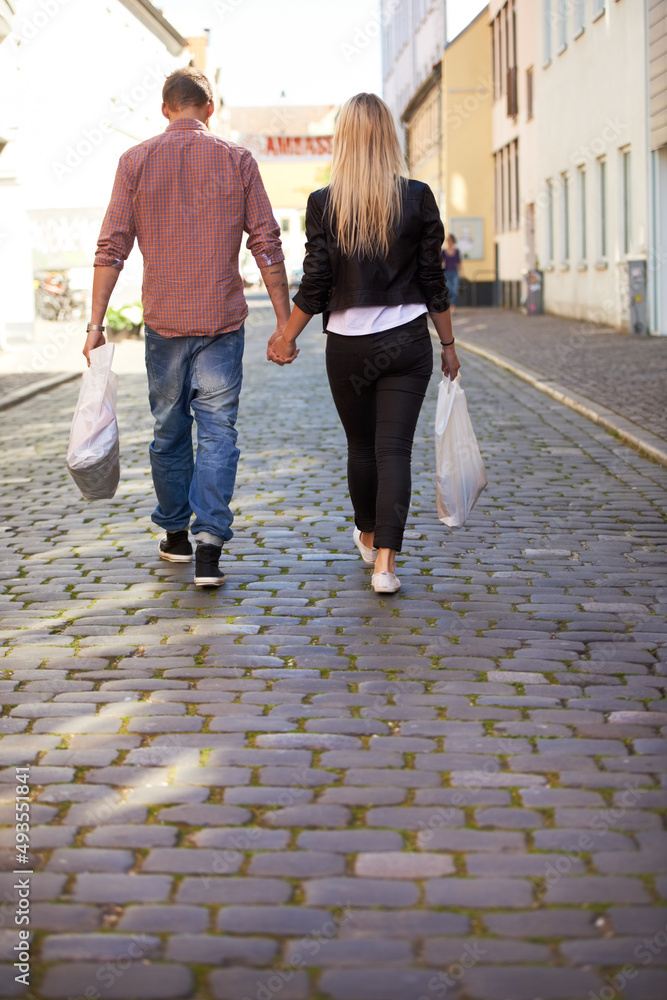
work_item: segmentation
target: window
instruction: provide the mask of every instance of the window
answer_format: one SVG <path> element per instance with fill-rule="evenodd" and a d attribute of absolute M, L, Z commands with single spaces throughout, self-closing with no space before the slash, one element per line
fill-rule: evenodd
<path fill-rule="evenodd" d="M 558 54 L 566 49 L 567 45 L 567 4 L 568 0 L 558 0 L 557 20 L 558 38 Z"/>
<path fill-rule="evenodd" d="M 586 189 L 586 172 L 584 168 L 580 168 L 578 172 L 579 200 L 579 239 L 578 256 L 581 263 L 585 262 L 587 258 L 587 212 Z"/>
<path fill-rule="evenodd" d="M 601 158 L 598 162 L 599 200 L 598 253 L 600 260 L 605 260 L 607 256 L 607 192 L 606 161 Z"/>
<path fill-rule="evenodd" d="M 567 174 L 561 174 L 561 181 L 562 188 L 561 197 L 561 230 L 562 234 L 561 255 L 561 261 L 564 265 L 569 263 L 570 255 L 569 225 L 570 221 L 569 200 L 569 179 Z"/>
<path fill-rule="evenodd" d="M 514 187 L 515 188 L 514 195 L 516 209 L 515 220 L 515 228 L 519 229 L 520 221 L 520 197 L 519 174 L 519 158 L 518 139 L 514 141 L 514 148 L 515 152 L 514 159 L 515 164 Z"/>
<path fill-rule="evenodd" d="M 574 13 L 575 17 L 574 26 L 574 36 L 575 38 L 584 32 L 585 24 L 585 4 L 586 0 L 575 0 L 574 7 Z"/>
<path fill-rule="evenodd" d="M 505 37 L 502 13 L 502 10 L 497 18 L 498 22 L 498 43 L 499 65 L 499 96 L 501 99 L 505 91 L 506 61 L 504 57 L 505 53 Z"/>
<path fill-rule="evenodd" d="M 506 175 L 505 154 L 505 149 L 501 150 L 499 155 L 500 159 L 500 184 L 501 226 L 501 231 L 505 231 L 506 227 L 506 204 L 505 191 L 506 187 L 505 180 Z"/>
<path fill-rule="evenodd" d="M 491 46 L 492 68 L 492 82 L 493 100 L 497 101 L 497 66 L 496 43 L 496 20 L 494 20 L 491 25 Z"/>
<path fill-rule="evenodd" d="M 533 67 L 529 67 L 526 71 L 526 93 L 527 115 L 527 120 L 532 119 L 534 114 L 533 105 L 534 86 Z"/>
<path fill-rule="evenodd" d="M 606 0 L 593 0 L 593 19 L 595 20 L 600 17 L 605 13 L 606 5 Z"/>
<path fill-rule="evenodd" d="M 629 150 L 625 150 L 623 154 L 623 222 L 624 252 L 629 255 L 632 251 L 632 221 L 633 217 L 632 208 L 632 186 L 631 163 L 631 155 Z"/>
<path fill-rule="evenodd" d="M 544 66 L 548 65 L 551 61 L 551 0 L 543 0 L 543 20 L 544 42 Z"/>
<path fill-rule="evenodd" d="M 554 194 L 552 181 L 548 179 L 547 184 L 547 239 L 546 256 L 548 265 L 553 265 L 554 255 Z"/>

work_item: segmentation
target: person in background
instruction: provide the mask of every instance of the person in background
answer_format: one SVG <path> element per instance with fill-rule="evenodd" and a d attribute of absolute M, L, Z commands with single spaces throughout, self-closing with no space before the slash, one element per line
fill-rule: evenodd
<path fill-rule="evenodd" d="M 451 233 L 447 235 L 446 246 L 442 253 L 443 268 L 445 273 L 445 278 L 449 292 L 452 316 L 454 314 L 456 304 L 458 299 L 461 262 L 461 256 L 456 244 L 456 237 Z"/>
<path fill-rule="evenodd" d="M 452 331 L 449 297 L 440 258 L 444 231 L 435 199 L 427 184 L 406 178 L 407 171 L 390 110 L 377 95 L 362 93 L 350 99 L 341 109 L 335 131 L 330 185 L 309 196 L 306 214 L 306 253 L 303 279 L 294 299 L 294 308 L 285 329 L 270 339 L 266 357 L 282 366 L 297 357 L 296 340 L 314 314 L 323 312 L 326 337 L 326 367 L 333 398 L 347 437 L 349 489 L 355 516 L 353 539 L 364 561 L 373 565 L 372 588 L 379 593 L 394 593 L 401 585 L 395 573 L 395 555 L 401 548 L 411 494 L 411 451 L 416 425 L 433 369 L 433 346 L 426 319 L 429 313 L 442 345 L 442 371 L 454 380 L 459 369 Z"/>
<path fill-rule="evenodd" d="M 142 294 L 150 407 L 156 424 L 149 451 L 157 504 L 151 518 L 167 532 L 159 543 L 158 556 L 170 562 L 191 562 L 194 554 L 187 532 L 194 512 L 191 530 L 196 542 L 194 583 L 198 586 L 218 586 L 226 580 L 219 566 L 222 544 L 232 538 L 230 503 L 234 489 L 238 459 L 236 422 L 241 385 L 245 318 L 248 312 L 238 265 L 243 230 L 272 301 L 279 333 L 289 317 L 290 301 L 280 235 L 256 162 L 249 151 L 211 133 L 206 125 L 214 110 L 210 82 L 199 70 L 189 67 L 176 70 L 164 82 L 162 111 L 169 124 L 164 132 L 129 149 L 120 158 L 111 199 L 102 225 L 95 260 L 91 321 L 83 352 L 90 365 L 89 352 L 105 343 L 103 323 L 111 294 L 136 237 L 145 260 Z M 193 455 L 192 420 L 197 424 L 197 453 Z"/>

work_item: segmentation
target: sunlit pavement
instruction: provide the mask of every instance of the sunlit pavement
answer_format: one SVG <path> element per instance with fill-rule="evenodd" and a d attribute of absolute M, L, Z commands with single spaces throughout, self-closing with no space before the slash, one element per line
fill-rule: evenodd
<path fill-rule="evenodd" d="M 665 766 L 667 643 L 665 562 L 667 470 L 643 459 L 588 421 L 480 358 L 462 353 L 463 379 L 490 483 L 465 529 L 447 530 L 435 517 L 432 429 L 437 381 L 434 377 L 414 446 L 414 505 L 398 570 L 403 590 L 383 600 L 369 590 L 370 570 L 356 557 L 346 488 L 344 441 L 325 380 L 322 337 L 314 322 L 302 338 L 302 353 L 292 368 L 280 369 L 263 360 L 270 314 L 255 310 L 248 327 L 234 539 L 222 554 L 228 582 L 220 591 L 195 591 L 191 568 L 159 561 L 147 451 L 150 429 L 144 374 L 122 376 L 119 390 L 123 480 L 114 501 L 88 505 L 80 499 L 63 463 L 77 382 L 0 414 L 2 477 L 3 740 L 5 849 L 2 997 L 229 1000 L 585 1000 L 659 1000 L 667 992 L 667 858 Z M 33 791 L 31 857 L 32 986 L 16 984 L 15 765 L 28 763 Z"/>

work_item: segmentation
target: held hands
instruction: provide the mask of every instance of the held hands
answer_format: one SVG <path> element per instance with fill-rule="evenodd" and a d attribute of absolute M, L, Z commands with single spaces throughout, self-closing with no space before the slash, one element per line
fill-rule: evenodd
<path fill-rule="evenodd" d="M 456 378 L 460 368 L 460 364 L 456 352 L 455 346 L 453 344 L 449 346 L 443 346 L 441 352 L 441 367 L 444 375 L 448 377 L 453 382 Z"/>
<path fill-rule="evenodd" d="M 281 366 L 292 363 L 298 355 L 299 351 L 296 347 L 295 341 L 286 339 L 283 334 L 283 330 L 278 328 L 272 335 L 268 342 L 267 351 L 267 360 L 271 361 Z"/>

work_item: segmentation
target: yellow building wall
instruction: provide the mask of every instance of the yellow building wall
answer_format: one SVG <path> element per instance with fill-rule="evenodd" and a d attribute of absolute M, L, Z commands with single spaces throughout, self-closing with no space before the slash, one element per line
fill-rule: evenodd
<path fill-rule="evenodd" d="M 441 181 L 440 102 L 440 94 L 435 87 L 414 114 L 407 127 L 407 147 L 410 176 L 429 185 L 439 204 L 441 197 Z"/>
<path fill-rule="evenodd" d="M 445 49 L 442 76 L 442 135 L 443 219 L 446 231 L 450 232 L 452 218 L 473 217 L 483 219 L 483 259 L 464 260 L 460 273 L 470 280 L 493 281 L 494 255 L 494 206 L 492 140 L 491 59 L 487 10 L 483 13 Z"/>
<path fill-rule="evenodd" d="M 263 182 L 272 205 L 276 209 L 288 209 L 305 210 L 308 197 L 311 192 L 324 186 L 329 182 L 330 164 L 319 162 L 307 162 L 301 163 L 292 160 L 282 163 L 260 162 L 258 165 Z"/>

